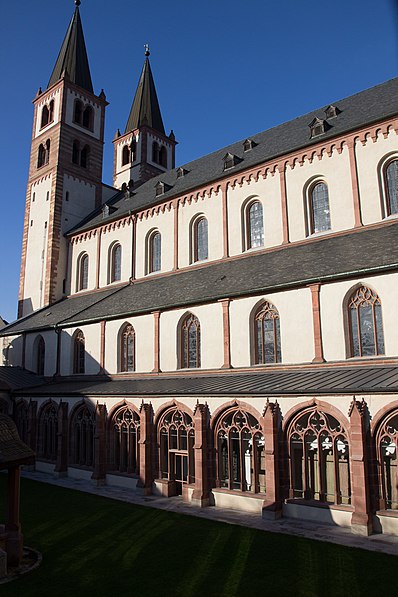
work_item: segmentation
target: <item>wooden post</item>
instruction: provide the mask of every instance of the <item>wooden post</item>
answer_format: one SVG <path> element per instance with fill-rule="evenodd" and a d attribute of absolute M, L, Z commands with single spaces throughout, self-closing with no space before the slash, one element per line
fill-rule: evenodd
<path fill-rule="evenodd" d="M 195 470 L 195 487 L 192 496 L 192 503 L 201 507 L 209 506 L 209 444 L 208 446 L 210 413 L 207 404 L 201 404 L 197 403 L 194 412 L 195 440 L 194 448 Z"/>
<path fill-rule="evenodd" d="M 140 476 L 137 485 L 137 490 L 144 495 L 148 495 L 152 494 L 152 486 L 154 477 L 152 463 L 152 452 L 154 427 L 153 426 L 153 412 L 152 405 L 142 403 L 140 409 L 140 438 L 139 442 L 140 450 L 139 454 L 140 456 Z"/>

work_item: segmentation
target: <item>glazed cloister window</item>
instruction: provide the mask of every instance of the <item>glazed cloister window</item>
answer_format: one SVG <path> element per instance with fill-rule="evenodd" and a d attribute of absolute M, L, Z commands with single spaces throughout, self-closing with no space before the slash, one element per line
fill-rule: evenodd
<path fill-rule="evenodd" d="M 199 368 L 201 365 L 201 354 L 200 323 L 197 317 L 192 314 L 188 314 L 183 321 L 181 325 L 181 368 Z"/>
<path fill-rule="evenodd" d="M 346 432 L 341 425 L 333 416 L 315 409 L 297 416 L 290 427 L 288 440 L 290 472 L 290 497 L 312 500 L 335 504 L 351 504 L 350 464 L 349 459 L 349 445 Z"/>
<path fill-rule="evenodd" d="M 246 211 L 246 244 L 248 249 L 264 246 L 264 235 L 263 212 L 262 204 L 258 201 L 254 201 L 247 206 Z"/>
<path fill-rule="evenodd" d="M 133 326 L 127 323 L 124 327 L 120 335 L 120 372 L 133 372 L 135 369 L 135 334 Z"/>
<path fill-rule="evenodd" d="M 372 356 L 384 354 L 384 336 L 383 332 L 381 302 L 377 294 L 368 287 L 362 286 L 355 291 L 348 304 L 348 309 L 350 330 L 351 356 Z"/>
<path fill-rule="evenodd" d="M 208 257 L 208 223 L 206 217 L 201 217 L 194 222 L 193 229 L 193 257 L 192 261 L 194 262 L 206 260 Z"/>
<path fill-rule="evenodd" d="M 319 182 L 312 187 L 309 194 L 310 233 L 312 234 L 325 231 L 330 230 L 331 226 L 329 202 L 328 189 L 327 185 L 323 182 Z"/>
<path fill-rule="evenodd" d="M 75 335 L 73 341 L 73 374 L 85 374 L 85 338 L 83 332 L 79 330 Z"/>
<path fill-rule="evenodd" d="M 389 163 L 385 169 L 385 185 L 386 189 L 387 209 L 387 215 L 392 215 L 398 213 L 398 158 Z"/>
<path fill-rule="evenodd" d="M 392 417 L 389 417 L 380 430 L 378 434 L 378 458 L 381 469 L 382 491 L 382 498 L 383 502 L 382 507 L 387 509 L 398 510 L 398 478 L 397 457 L 398 435 L 398 414 L 395 413 Z"/>
<path fill-rule="evenodd" d="M 161 270 L 161 236 L 159 232 L 155 232 L 149 237 L 148 246 L 148 273 L 156 272 Z"/>
<path fill-rule="evenodd" d="M 255 364 L 263 364 L 281 362 L 280 320 L 278 312 L 274 305 L 266 301 L 261 305 L 254 318 L 255 360 Z"/>
<path fill-rule="evenodd" d="M 195 467 L 194 448 L 195 438 L 194 427 L 192 418 L 186 413 L 176 408 L 166 412 L 161 419 L 158 426 L 158 438 L 160 449 L 160 460 L 159 465 L 161 478 L 176 482 L 176 493 L 181 494 L 183 484 L 192 484 L 195 480 Z"/>
<path fill-rule="evenodd" d="M 53 403 L 49 403 L 42 411 L 39 420 L 39 433 L 38 452 L 38 456 L 42 458 L 53 462 L 56 461 L 57 456 L 58 430 L 58 418 L 56 405 Z"/>
<path fill-rule="evenodd" d="M 139 475 L 139 450 L 140 428 L 140 419 L 138 414 L 128 406 L 124 406 L 116 411 L 112 420 L 112 447 L 113 449 L 111 454 L 114 470 L 124 473 Z"/>
<path fill-rule="evenodd" d="M 80 466 L 92 467 L 94 463 L 94 440 L 95 418 L 94 414 L 87 406 L 81 406 L 74 415 L 71 422 L 71 438 L 70 451 L 71 463 Z"/>
<path fill-rule="evenodd" d="M 36 370 L 38 375 L 44 375 L 45 365 L 45 342 L 43 337 L 41 336 L 40 335 L 37 341 L 36 364 Z"/>
<path fill-rule="evenodd" d="M 87 254 L 84 254 L 80 256 L 78 263 L 78 278 L 77 289 L 78 291 L 82 290 L 86 290 L 88 287 L 88 278 L 89 258 Z"/>
<path fill-rule="evenodd" d="M 216 428 L 217 464 L 217 477 L 216 482 L 217 486 L 225 489 L 251 492 L 256 493 L 265 493 L 266 489 L 265 454 L 265 441 L 261 427 L 257 419 L 249 413 L 241 409 L 234 409 L 228 411 L 223 415 Z"/>

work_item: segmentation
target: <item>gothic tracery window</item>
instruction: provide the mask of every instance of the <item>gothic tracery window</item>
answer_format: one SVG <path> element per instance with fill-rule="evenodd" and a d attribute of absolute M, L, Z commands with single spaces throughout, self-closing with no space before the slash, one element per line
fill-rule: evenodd
<path fill-rule="evenodd" d="M 393 415 L 388 417 L 381 427 L 377 435 L 377 443 L 378 459 L 380 468 L 382 485 L 381 490 L 382 503 L 381 505 L 382 509 L 387 509 L 398 510 L 398 476 L 397 457 L 398 435 L 398 415 L 395 411 Z"/>
<path fill-rule="evenodd" d="M 195 483 L 195 465 L 194 450 L 195 436 L 193 420 L 188 414 L 177 408 L 173 408 L 168 410 L 161 418 L 158 425 L 158 439 L 160 451 L 159 456 L 159 465 L 160 477 L 175 482 L 177 495 L 182 493 L 182 485 Z"/>
<path fill-rule="evenodd" d="M 70 461 L 72 465 L 92 467 L 94 464 L 94 441 L 95 419 L 95 413 L 89 409 L 86 405 L 81 405 L 74 413 L 71 420 L 70 443 Z"/>
<path fill-rule="evenodd" d="M 249 249 L 260 247 L 264 245 L 264 234 L 263 211 L 262 205 L 260 201 L 253 201 L 246 206 L 245 211 L 246 244 L 246 248 Z"/>
<path fill-rule="evenodd" d="M 126 324 L 122 329 L 120 335 L 120 372 L 133 372 L 135 369 L 135 334 L 133 326 L 130 324 Z"/>
<path fill-rule="evenodd" d="M 320 232 L 330 230 L 331 226 L 329 201 L 328 188 L 325 182 L 318 182 L 309 189 L 309 226 L 310 234 L 314 234 Z"/>
<path fill-rule="evenodd" d="M 57 408 L 55 403 L 51 402 L 44 406 L 40 414 L 38 424 L 38 456 L 43 459 L 55 462 L 57 457 L 57 443 L 58 421 Z"/>
<path fill-rule="evenodd" d="M 139 466 L 140 462 L 139 457 L 140 421 L 140 417 L 133 409 L 126 405 L 118 409 L 112 417 L 111 426 L 111 450 L 112 470 L 135 475 L 139 475 Z"/>
<path fill-rule="evenodd" d="M 235 407 L 225 412 L 217 424 L 215 432 L 215 441 L 217 448 L 217 472 L 216 485 L 225 489 L 258 493 L 265 493 L 266 489 L 265 452 L 265 439 L 259 421 L 251 414 L 243 409 Z"/>
<path fill-rule="evenodd" d="M 288 443 L 290 470 L 290 497 L 299 498 L 337 504 L 351 504 L 351 491 L 349 445 L 347 433 L 337 419 L 315 408 L 295 417 L 289 428 L 288 435 Z"/>
<path fill-rule="evenodd" d="M 181 336 L 181 368 L 199 368 L 201 365 L 201 346 L 200 327 L 200 323 L 197 317 L 190 313 L 184 318 L 181 324 L 180 332 Z"/>
<path fill-rule="evenodd" d="M 85 338 L 83 333 L 80 329 L 74 334 L 73 345 L 73 374 L 85 374 Z"/>
<path fill-rule="evenodd" d="M 254 319 L 254 344 L 255 364 L 261 364 L 282 362 L 281 351 L 280 328 L 280 323 L 279 314 L 275 306 L 266 300 L 259 308 L 255 314 Z"/>
<path fill-rule="evenodd" d="M 398 213 L 398 159 L 394 159 L 388 163 L 384 170 L 385 183 L 386 201 L 386 207 L 387 215 L 393 215 Z"/>
<path fill-rule="evenodd" d="M 362 286 L 354 292 L 349 301 L 348 306 L 351 352 L 351 356 L 371 356 L 384 354 L 384 336 L 383 332 L 381 302 L 377 294 L 371 289 L 365 286 Z"/>

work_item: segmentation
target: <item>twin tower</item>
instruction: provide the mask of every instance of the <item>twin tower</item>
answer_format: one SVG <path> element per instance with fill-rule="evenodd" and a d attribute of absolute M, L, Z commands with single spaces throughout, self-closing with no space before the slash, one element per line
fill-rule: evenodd
<path fill-rule="evenodd" d="M 166 136 L 149 61 L 149 50 L 146 48 L 144 65 L 124 132 L 117 131 L 114 140 L 114 155 L 113 188 L 102 183 L 102 173 L 105 109 L 108 104 L 103 90 L 99 95 L 94 94 L 79 9 L 80 0 L 75 0 L 75 10 L 47 87 L 44 91 L 40 88 L 34 101 L 34 118 L 22 248 L 18 317 L 24 316 L 61 298 L 67 293 L 68 247 L 65 234 L 115 194 L 115 188 L 136 187 L 164 171 L 175 167 L 175 138 L 173 132 Z"/>

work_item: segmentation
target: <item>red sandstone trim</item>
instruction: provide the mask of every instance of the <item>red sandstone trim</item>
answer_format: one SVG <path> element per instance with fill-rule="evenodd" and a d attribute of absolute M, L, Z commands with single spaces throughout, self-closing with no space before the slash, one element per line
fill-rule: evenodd
<path fill-rule="evenodd" d="M 101 245 L 102 229 L 99 229 L 97 236 L 97 240 L 96 261 L 96 273 L 95 284 L 95 288 L 98 289 L 100 288 L 100 272 L 101 250 Z"/>
<path fill-rule="evenodd" d="M 347 144 L 349 152 L 349 157 L 351 177 L 353 198 L 354 214 L 355 227 L 359 227 L 363 225 L 361 214 L 361 208 L 358 177 L 356 156 L 355 149 L 355 140 L 352 136 L 347 140 Z"/>
<path fill-rule="evenodd" d="M 311 291 L 312 305 L 313 320 L 314 342 L 315 355 L 313 361 L 315 363 L 322 363 L 325 361 L 323 351 L 322 338 L 321 325 L 320 308 L 320 304 L 319 297 L 321 284 L 317 283 L 309 286 Z"/>
<path fill-rule="evenodd" d="M 231 368 L 230 340 L 230 316 L 229 309 L 230 299 L 221 299 L 219 302 L 221 303 L 223 312 L 223 342 L 224 362 L 221 369 L 227 369 Z"/>
<path fill-rule="evenodd" d="M 289 243 L 289 235 L 288 212 L 287 193 L 286 184 L 286 180 L 285 163 L 281 162 L 278 166 L 279 171 L 280 175 L 280 181 L 281 203 L 282 218 L 283 238 L 283 244 Z"/>
<path fill-rule="evenodd" d="M 222 200 L 222 216 L 223 238 L 223 258 L 228 258 L 229 254 L 229 242 L 228 219 L 228 209 L 227 190 L 228 184 L 223 182 L 221 186 Z"/>
<path fill-rule="evenodd" d="M 154 318 L 154 365 L 153 372 L 157 373 L 161 371 L 160 366 L 160 320 L 160 311 L 153 312 Z"/>
<path fill-rule="evenodd" d="M 179 228 L 178 228 L 179 206 L 179 202 L 178 200 L 174 202 L 173 201 L 174 217 L 174 257 L 173 270 L 178 270 L 178 255 L 179 243 L 178 232 Z"/>
<path fill-rule="evenodd" d="M 106 322 L 107 321 L 103 320 L 100 325 L 100 364 L 99 373 L 101 374 L 105 372 L 105 364 L 106 332 Z"/>

